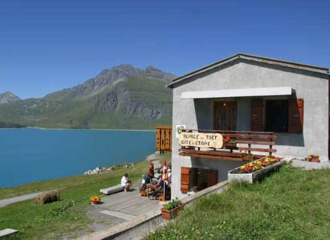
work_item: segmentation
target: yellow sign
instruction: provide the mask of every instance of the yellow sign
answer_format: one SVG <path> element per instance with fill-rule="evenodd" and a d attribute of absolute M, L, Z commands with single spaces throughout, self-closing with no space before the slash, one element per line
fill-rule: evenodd
<path fill-rule="evenodd" d="M 223 146 L 223 138 L 221 134 L 215 133 L 217 134 L 209 133 L 194 133 L 182 132 L 179 138 L 179 142 L 180 146 L 182 146 L 189 147 L 187 146 L 206 148 L 222 148 Z"/>

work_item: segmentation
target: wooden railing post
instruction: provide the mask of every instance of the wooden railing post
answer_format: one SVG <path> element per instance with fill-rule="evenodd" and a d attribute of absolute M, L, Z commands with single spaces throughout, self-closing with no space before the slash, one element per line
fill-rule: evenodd
<path fill-rule="evenodd" d="M 272 152 L 269 152 L 269 156 L 272 156 Z M 272 149 L 272 145 L 268 145 L 270 146 L 270 149 Z M 272 141 L 274 140 L 270 139 L 268 140 Z M 269 134 L 272 135 L 273 135 L 273 133 Z"/>
<path fill-rule="evenodd" d="M 248 146 L 248 148 L 251 148 L 251 143 L 249 143 Z M 249 139 L 250 142 L 252 138 L 251 137 L 247 139 Z M 248 153 L 251 154 L 251 150 L 249 150 Z M 249 132 L 248 135 L 251 135 L 251 132 Z"/>

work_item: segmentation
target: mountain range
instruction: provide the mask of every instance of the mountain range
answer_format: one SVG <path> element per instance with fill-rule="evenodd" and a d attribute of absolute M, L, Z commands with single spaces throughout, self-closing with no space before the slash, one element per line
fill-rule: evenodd
<path fill-rule="evenodd" d="M 155 125 L 167 124 L 171 124 L 172 106 L 172 95 L 171 90 L 165 87 L 175 76 L 169 73 L 163 72 L 151 66 L 144 69 L 136 68 L 128 64 L 123 64 L 110 69 L 106 69 L 96 76 L 77 86 L 48 94 L 42 98 L 32 98 L 23 100 L 9 92 L 0 94 L 0 127 L 15 124 L 19 126 L 25 126 L 45 128 L 71 128 L 116 129 L 153 129 Z"/>

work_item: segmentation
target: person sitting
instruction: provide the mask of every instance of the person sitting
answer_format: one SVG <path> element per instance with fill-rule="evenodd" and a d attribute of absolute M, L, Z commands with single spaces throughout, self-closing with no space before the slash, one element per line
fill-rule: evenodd
<path fill-rule="evenodd" d="M 162 179 L 162 177 L 160 176 L 154 191 L 150 194 L 149 199 L 155 199 L 155 197 L 159 195 L 159 194 L 163 192 L 164 182 Z"/>
<path fill-rule="evenodd" d="M 147 184 L 150 183 L 150 180 L 148 176 L 144 175 L 142 175 L 142 179 L 140 189 L 144 189 L 144 191 L 147 187 Z"/>
<path fill-rule="evenodd" d="M 121 181 L 121 186 L 122 186 L 124 187 L 124 191 L 127 192 L 130 188 L 132 186 L 132 182 L 130 180 L 129 182 L 128 175 L 129 174 L 125 173 L 122 178 Z"/>

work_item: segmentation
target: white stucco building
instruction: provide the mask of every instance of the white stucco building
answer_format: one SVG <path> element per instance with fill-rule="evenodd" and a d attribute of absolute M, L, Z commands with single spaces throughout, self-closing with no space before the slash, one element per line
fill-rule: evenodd
<path fill-rule="evenodd" d="M 278 151 L 273 155 L 305 157 L 310 153 L 320 155 L 320 161 L 329 161 L 329 68 L 320 67 L 245 54 L 237 54 L 177 78 L 167 86 L 173 89 L 172 179 L 172 197 L 182 197 L 193 187 L 203 181 L 202 185 L 206 187 L 214 184 L 227 178 L 227 171 L 246 162 L 214 159 L 195 156 L 183 156 L 179 154 L 179 142 L 175 132 L 177 125 L 185 125 L 186 129 L 202 130 L 216 130 L 273 132 L 277 137 L 274 148 Z M 191 147 L 192 151 L 197 149 Z M 186 189 L 182 190 L 184 184 Z"/>

